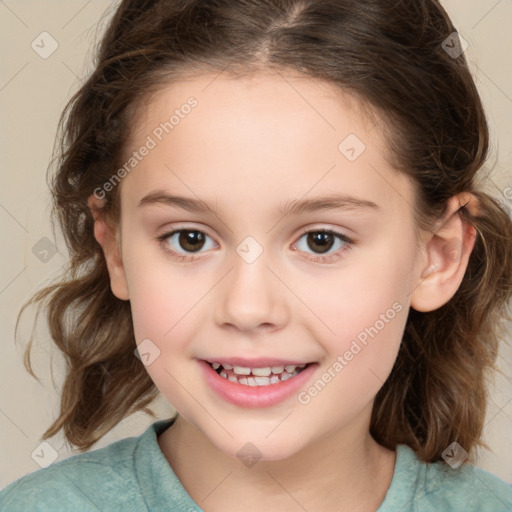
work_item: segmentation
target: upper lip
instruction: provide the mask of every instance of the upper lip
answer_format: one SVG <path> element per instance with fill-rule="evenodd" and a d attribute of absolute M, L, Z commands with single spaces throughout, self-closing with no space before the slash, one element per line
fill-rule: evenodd
<path fill-rule="evenodd" d="M 239 357 L 220 357 L 218 358 L 208 358 L 204 360 L 210 363 L 218 363 L 222 364 L 226 363 L 232 366 L 251 368 L 259 368 L 281 366 L 293 365 L 297 366 L 309 364 L 311 361 L 288 360 L 276 358 L 261 357 L 259 358 L 250 359 Z"/>

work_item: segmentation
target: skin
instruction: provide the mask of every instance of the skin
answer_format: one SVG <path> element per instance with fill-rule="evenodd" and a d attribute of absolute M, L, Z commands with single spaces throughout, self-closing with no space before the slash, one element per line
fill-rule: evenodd
<path fill-rule="evenodd" d="M 380 131 L 352 97 L 325 84 L 304 77 L 263 72 L 246 78 L 201 75 L 165 86 L 136 121 L 129 151 L 139 148 L 156 127 L 192 95 L 199 103 L 121 182 L 121 221 L 113 228 L 101 213 L 101 201 L 92 196 L 88 202 L 95 217 L 95 236 L 105 252 L 114 294 L 120 299 L 130 300 L 137 344 L 148 338 L 160 349 L 160 355 L 146 368 L 159 390 L 180 414 L 175 424 L 159 437 L 159 446 L 190 496 L 205 511 L 253 510 L 330 511 L 374 512 L 383 501 L 392 479 L 396 453 L 377 444 L 368 431 L 374 398 L 390 373 L 399 348 L 409 308 L 430 312 L 450 300 L 461 282 L 474 241 L 475 231 L 454 211 L 473 196 L 462 194 L 451 199 L 445 218 L 415 242 L 413 208 L 415 189 L 409 178 L 396 172 L 386 160 L 386 145 Z M 197 360 L 225 356 L 255 357 L 266 356 L 318 362 L 312 382 L 328 370 L 362 330 L 374 324 L 395 302 L 403 307 L 307 406 L 298 402 L 296 395 L 272 407 L 247 409 L 223 401 L 205 384 Z M 331 209 L 282 217 L 276 210 L 286 201 L 342 193 L 376 203 L 379 209 Z M 157 190 L 206 201 L 218 207 L 218 214 L 196 213 L 162 203 L 138 207 L 141 198 Z M 350 246 L 337 240 L 328 252 L 340 256 L 327 262 L 313 261 L 318 255 L 302 232 L 329 229 L 352 238 Z M 158 242 L 157 237 L 178 228 L 199 230 L 209 235 L 199 253 L 186 252 L 176 237 Z M 348 134 L 355 134 L 367 147 L 352 163 L 337 148 Z M 249 235 L 263 248 L 263 253 L 249 265 L 235 249 Z M 248 441 L 261 452 L 261 459 L 249 469 L 236 455 Z M 196 259 L 179 262 L 164 247 Z"/>

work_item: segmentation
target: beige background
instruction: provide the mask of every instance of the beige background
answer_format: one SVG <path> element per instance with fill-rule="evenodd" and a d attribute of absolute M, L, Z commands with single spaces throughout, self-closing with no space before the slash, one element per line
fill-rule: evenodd
<path fill-rule="evenodd" d="M 17 313 L 20 307 L 33 293 L 57 274 L 66 262 L 66 250 L 59 233 L 55 240 L 49 221 L 50 203 L 45 176 L 52 149 L 58 118 L 67 100 L 90 68 L 90 59 L 97 23 L 110 3 L 104 0 L 74 1 L 40 1 L 0 0 L 0 30 L 1 58 L 0 91 L 1 124 L 0 251 L 0 313 L 1 317 L 0 398 L 0 489 L 16 478 L 40 468 L 30 454 L 40 452 L 40 436 L 56 415 L 58 408 L 58 389 L 61 383 L 62 361 L 49 342 L 43 321 L 38 322 L 35 369 L 41 380 L 40 384 L 25 372 L 22 361 L 23 348 L 32 326 L 30 309 L 21 325 L 19 340 L 15 344 L 13 332 Z M 493 138 L 493 149 L 487 168 L 491 172 L 485 181 L 486 189 L 503 200 L 512 209 L 512 199 L 506 200 L 504 191 L 512 185 L 512 33 L 509 28 L 512 17 L 512 2 L 504 0 L 445 0 L 444 4 L 452 17 L 458 30 L 469 44 L 466 54 L 470 62 L 487 110 Z M 486 422 L 484 439 L 494 452 L 480 452 L 477 464 L 512 484 L 512 391 L 510 382 L 498 375 L 494 386 Z M 121 423 L 94 447 L 100 447 L 120 438 L 141 433 L 153 420 L 138 413 Z M 48 440 L 59 461 L 71 454 L 60 435 Z M 502 349 L 499 364 L 505 374 L 512 375 L 512 350 L 509 346 Z M 172 408 L 161 399 L 154 408 L 160 417 L 169 417 Z M 59 46 L 45 59 L 39 54 L 51 51 L 53 43 Z M 53 359 L 55 389 L 50 371 L 50 355 Z M 59 251 L 51 254 L 54 243 Z M 30 46 L 34 40 L 37 51 Z"/>

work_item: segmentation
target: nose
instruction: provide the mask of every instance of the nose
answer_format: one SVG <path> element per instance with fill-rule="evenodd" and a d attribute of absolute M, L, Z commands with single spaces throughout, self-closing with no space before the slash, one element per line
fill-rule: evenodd
<path fill-rule="evenodd" d="M 241 332 L 248 332 L 260 330 L 267 332 L 282 329 L 288 321 L 290 313 L 285 285 L 276 277 L 276 272 L 269 270 L 263 253 L 256 261 L 251 263 L 245 262 L 236 252 L 233 257 L 233 267 L 226 277 L 222 281 L 218 290 L 219 295 L 215 303 L 215 321 L 221 328 L 235 329 Z"/>

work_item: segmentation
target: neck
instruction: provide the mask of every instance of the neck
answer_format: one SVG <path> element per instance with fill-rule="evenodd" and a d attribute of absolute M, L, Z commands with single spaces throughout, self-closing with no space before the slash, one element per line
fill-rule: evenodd
<path fill-rule="evenodd" d="M 359 422 L 330 433 L 290 457 L 280 460 L 259 460 L 253 465 L 246 466 L 238 459 L 224 453 L 218 449 L 196 427 L 180 416 L 157 440 L 162 451 L 183 486 L 195 502 L 206 512 L 227 512 L 239 510 L 242 503 L 245 511 L 276 510 L 282 505 L 287 510 L 329 511 L 374 512 L 383 501 L 392 479 L 396 453 L 376 443 L 369 433 L 369 414 L 363 414 Z M 361 422 L 365 423 L 365 429 L 361 431 Z"/>

